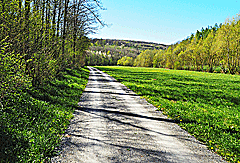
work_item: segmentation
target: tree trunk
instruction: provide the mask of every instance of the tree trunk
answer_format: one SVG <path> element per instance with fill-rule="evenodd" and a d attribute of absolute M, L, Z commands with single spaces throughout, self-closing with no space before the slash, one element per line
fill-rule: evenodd
<path fill-rule="evenodd" d="M 62 40 L 63 38 L 62 43 L 62 55 L 65 55 L 65 46 L 66 32 L 67 19 L 68 7 L 69 0 L 65 0 L 64 7 L 64 18 L 63 27 L 63 31 Z"/>

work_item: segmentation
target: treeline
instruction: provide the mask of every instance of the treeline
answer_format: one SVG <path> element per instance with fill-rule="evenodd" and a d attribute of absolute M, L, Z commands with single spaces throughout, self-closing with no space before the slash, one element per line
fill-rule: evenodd
<path fill-rule="evenodd" d="M 3 0 L 0 4 L 0 50 L 1 63 L 0 68 L 1 74 L 0 78 L 1 84 L 1 102 L 5 100 L 2 99 L 10 92 L 27 83 L 26 80 L 30 82 L 34 86 L 41 85 L 45 81 L 53 79 L 59 72 L 67 67 L 82 66 L 85 64 L 85 52 L 90 44 L 90 40 L 85 36 L 89 33 L 94 31 L 98 22 L 102 23 L 99 18 L 98 11 L 100 8 L 100 1 L 92 0 L 81 1 L 77 0 L 72 1 L 66 0 L 35 0 L 27 1 Z"/>
<path fill-rule="evenodd" d="M 164 49 L 168 46 L 161 44 L 153 43 L 138 41 L 126 40 L 122 40 L 102 39 L 92 39 L 91 41 L 91 45 L 86 56 L 86 65 L 92 65 L 90 66 L 97 65 L 117 65 L 118 60 L 125 56 L 135 58 L 140 54 L 142 50 L 149 49 Z"/>
<path fill-rule="evenodd" d="M 103 46 L 106 45 L 110 45 L 121 46 L 134 48 L 140 50 L 153 49 L 151 50 L 156 49 L 166 49 L 166 45 L 158 43 L 150 42 L 141 41 L 129 40 L 125 40 L 109 39 L 96 39 L 96 38 L 91 40 L 91 43 L 96 44 Z"/>
<path fill-rule="evenodd" d="M 136 58 L 140 51 L 136 49 L 123 46 L 111 45 L 112 46 L 101 44 L 103 45 L 96 43 L 91 46 L 90 46 L 86 56 L 86 65 L 94 66 L 95 65 L 105 66 L 108 65 L 116 65 L 118 60 L 124 56 L 130 56 Z"/>
<path fill-rule="evenodd" d="M 77 65 L 84 66 L 84 59 L 85 51 L 89 45 L 89 41 L 85 34 L 92 32 L 97 28 L 93 25 L 98 22 L 102 23 L 99 19 L 98 10 L 100 7 L 100 2 L 95 0 L 87 0 L 83 1 L 75 0 L 71 1 L 67 0 L 28 0 L 24 1 L 20 0 L 3 0 L 0 5 L 0 18 L 1 64 L 1 80 L 4 84 L 10 79 L 6 77 L 10 72 L 16 75 L 21 75 L 30 77 L 33 85 L 35 86 L 42 83 L 46 79 L 53 78 L 58 72 L 67 67 Z M 15 66 L 14 70 L 9 70 L 14 67 Z"/>
<path fill-rule="evenodd" d="M 54 110 L 48 113 L 48 109 L 52 108 L 48 104 L 32 96 L 37 96 L 37 92 L 41 92 L 48 85 L 58 77 L 68 68 L 74 68 L 84 66 L 86 51 L 90 45 L 90 41 L 86 36 L 90 33 L 96 31 L 98 26 L 103 24 L 98 13 L 102 8 L 99 0 L 27 0 L 1 0 L 0 7 L 0 127 L 0 134 L 2 135 L 0 142 L 6 144 L 0 148 L 0 162 L 16 162 L 11 160 L 11 156 L 13 158 L 24 159 L 19 162 L 34 162 L 36 161 L 23 160 L 37 155 L 40 157 L 46 157 L 45 153 L 51 151 L 43 148 L 47 146 L 44 141 L 39 141 L 39 144 L 33 143 L 32 132 L 35 128 L 38 132 L 34 137 L 34 141 L 40 139 L 38 134 L 46 134 L 40 131 L 46 130 L 43 126 L 50 124 L 51 118 L 44 119 L 43 114 L 46 117 L 54 115 Z M 26 146 L 32 146 L 36 150 L 34 155 Z M 39 95 L 44 101 L 48 101 L 49 97 Z M 49 144 L 52 137 L 57 136 L 49 134 L 48 143 Z M 41 122 L 37 128 L 33 127 L 37 121 Z M 4 160 L 7 156 L 10 160 Z M 60 111 L 61 115 L 66 115 Z M 39 119 L 41 116 L 43 120 Z"/>
<path fill-rule="evenodd" d="M 118 65 L 125 65 L 131 63 L 130 66 L 153 67 L 190 70 L 214 72 L 215 71 L 225 73 L 236 74 L 240 74 L 240 16 L 238 15 L 233 18 L 228 20 L 223 24 L 217 25 L 216 23 L 214 27 L 201 28 L 203 29 L 197 32 L 186 39 L 170 46 L 165 50 L 146 50 L 141 52 L 133 62 L 132 58 L 128 58 L 124 57 L 118 61 Z"/>

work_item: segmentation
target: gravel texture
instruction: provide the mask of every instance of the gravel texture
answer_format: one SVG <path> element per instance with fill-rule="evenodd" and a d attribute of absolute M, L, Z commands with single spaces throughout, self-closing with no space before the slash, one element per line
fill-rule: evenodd
<path fill-rule="evenodd" d="M 89 82 L 79 102 L 79 106 L 74 113 L 74 118 L 71 122 L 62 141 L 61 149 L 59 149 L 59 155 L 51 159 L 54 162 L 66 162 L 87 163 L 102 162 L 100 163 L 115 162 L 141 162 L 188 163 L 208 163 L 225 162 L 221 157 L 207 149 L 205 145 L 198 141 L 192 136 L 182 129 L 176 124 L 161 113 L 156 108 L 127 88 L 108 75 L 94 68 L 89 67 L 90 71 Z"/>

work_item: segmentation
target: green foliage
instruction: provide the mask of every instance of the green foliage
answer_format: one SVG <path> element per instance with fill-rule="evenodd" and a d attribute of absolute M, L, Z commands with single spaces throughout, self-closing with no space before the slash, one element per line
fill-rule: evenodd
<path fill-rule="evenodd" d="M 134 61 L 132 57 L 130 57 L 124 56 L 126 57 L 122 57 L 119 61 L 118 59 L 117 65 L 129 66 L 133 66 L 133 61 Z"/>
<path fill-rule="evenodd" d="M 37 88 L 32 88 L 22 92 L 17 92 L 10 97 L 8 96 L 4 98 L 8 101 L 3 101 L 0 110 L 0 122 L 1 126 L 0 130 L 1 136 L 0 141 L 1 145 L 0 150 L 0 162 L 46 162 L 55 154 L 55 149 L 59 144 L 72 116 L 73 111 L 78 105 L 78 101 L 87 83 L 89 71 L 86 69 L 76 69 L 78 70 L 67 69 L 66 71 L 62 72 L 57 79 Z"/>
<path fill-rule="evenodd" d="M 155 55 L 157 52 L 157 50 L 144 50 L 146 51 L 142 51 L 140 55 L 138 55 L 134 62 L 134 66 L 145 67 L 152 67 L 153 65 L 153 59 Z"/>
<path fill-rule="evenodd" d="M 159 67 L 172 69 L 183 70 L 181 69 L 189 70 L 198 71 L 219 72 L 219 67 L 221 67 L 221 72 L 224 73 L 236 74 L 240 74 L 240 40 L 239 42 L 240 34 L 240 16 L 238 15 L 233 18 L 227 20 L 222 26 L 222 23 L 219 27 L 216 23 L 214 27 L 202 28 L 201 32 L 197 30 L 196 35 L 192 34 L 191 36 L 184 40 L 175 44 L 168 46 L 166 50 L 153 50 L 149 49 L 141 52 L 135 59 L 133 65 L 137 67 Z"/>
<path fill-rule="evenodd" d="M 66 128 L 72 112 L 87 81 L 87 73 L 83 69 L 76 71 L 67 68 L 77 69 L 84 66 L 85 62 L 85 55 L 91 41 L 86 37 L 87 34 L 96 31 L 95 25 L 99 23 L 104 25 L 99 18 L 98 9 L 102 9 L 100 1 L 91 0 L 85 1 L 77 0 L 73 2 L 69 1 L 40 1 L 6 0 L 2 0 L 0 4 L 0 105 L 0 129 L 1 135 L 0 142 L 1 146 L 0 151 L 0 162 L 38 162 L 46 160 L 52 153 L 59 142 L 62 134 Z"/>
<path fill-rule="evenodd" d="M 92 46 L 88 49 L 91 50 L 87 53 L 86 60 L 86 64 L 89 65 L 117 65 L 118 60 L 125 56 L 127 57 L 134 58 L 137 56 L 138 52 L 138 50 L 131 48 L 113 45 L 105 45 L 100 47 L 95 45 L 96 46 Z"/>
<path fill-rule="evenodd" d="M 0 3 L 0 41 L 8 44 L 8 51 L 5 51 L 6 55 L 18 55 L 24 61 L 24 73 L 31 78 L 32 85 L 37 86 L 42 84 L 46 81 L 53 79 L 58 73 L 66 68 L 84 66 L 85 62 L 85 55 L 91 41 L 86 37 L 87 34 L 95 31 L 96 29 L 94 26 L 99 23 L 104 25 L 99 18 L 98 9 L 101 9 L 101 5 L 100 1 L 88 0 L 90 1 L 75 1 L 70 3 L 70 1 L 45 1 L 41 2 L 37 1 L 27 1 L 5 0 Z"/>
<path fill-rule="evenodd" d="M 240 123 L 239 119 L 240 115 L 240 93 L 239 89 L 240 85 L 240 76 L 236 75 L 218 74 L 177 70 L 146 68 L 139 68 L 121 67 L 117 67 L 96 67 L 111 75 L 132 90 L 147 99 L 151 103 L 155 105 L 161 111 L 173 119 L 184 129 L 193 135 L 199 140 L 206 144 L 210 150 L 217 153 L 230 162 L 240 162 Z"/>
<path fill-rule="evenodd" d="M 163 58 L 164 52 L 163 50 L 158 50 L 156 54 L 154 55 L 153 62 L 153 67 L 156 68 L 154 67 L 159 68 L 164 67 L 165 63 L 164 56 Z"/>
<path fill-rule="evenodd" d="M 86 64 L 91 66 L 96 65 L 117 65 L 119 60 L 123 58 L 129 57 L 134 59 L 143 51 L 151 49 L 165 49 L 166 45 L 159 44 L 155 43 L 151 43 L 131 40 L 132 41 L 122 40 L 102 39 L 92 39 L 91 42 L 92 42 L 92 46 L 90 47 L 86 57 Z M 131 59 L 127 61 L 126 65 L 133 65 Z"/>
<path fill-rule="evenodd" d="M 11 52 L 10 49 L 9 45 L 6 41 L 5 39 L 0 41 L 0 59 L 1 57 L 0 64 L 0 73 L 1 71 L 0 78 L 0 100 L 1 104 L 4 101 L 8 100 L 4 98 L 11 97 L 15 94 L 15 93 L 22 89 L 27 87 L 31 85 L 30 84 L 28 78 L 25 74 L 24 72 L 25 68 L 25 64 L 22 56 L 18 54 L 17 55 Z"/>

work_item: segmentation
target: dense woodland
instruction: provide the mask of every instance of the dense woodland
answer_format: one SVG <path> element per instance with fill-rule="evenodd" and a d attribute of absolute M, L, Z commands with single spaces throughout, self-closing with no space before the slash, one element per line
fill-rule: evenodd
<path fill-rule="evenodd" d="M 73 80 L 67 79 L 66 73 L 75 74 L 67 68 L 77 68 L 84 66 L 86 51 L 90 44 L 90 40 L 86 37 L 88 33 L 93 33 L 97 30 L 99 26 L 104 26 L 98 11 L 103 9 L 100 0 L 5 0 L 1 0 L 0 7 L 0 109 L 0 132 L 1 136 L 0 141 L 1 146 L 0 151 L 0 162 L 36 162 L 44 161 L 53 151 L 60 138 L 59 136 L 64 129 L 67 121 L 67 115 L 70 114 L 72 107 L 67 101 L 74 93 L 72 92 L 65 96 L 66 92 L 71 90 L 66 81 L 70 84 Z M 79 90 L 77 94 L 74 98 L 80 96 L 83 85 L 74 91 Z M 63 91 L 64 87 L 69 88 Z M 80 74 L 80 79 L 84 77 Z M 62 95 L 64 99 L 60 100 Z M 57 126 L 56 122 L 60 122 Z"/>
<path fill-rule="evenodd" d="M 149 67 L 154 67 L 174 69 L 180 69 L 201 71 L 216 72 L 228 73 L 233 74 L 240 74 L 240 14 L 231 19 L 227 19 L 225 23 L 223 24 L 208 27 L 197 32 L 186 39 L 179 42 L 168 47 L 167 50 L 145 50 L 140 53 L 136 58 L 128 56 L 122 58 L 118 61 L 118 65 L 130 66 Z"/>
<path fill-rule="evenodd" d="M 97 24 L 103 24 L 98 15 L 98 10 L 101 9 L 101 5 L 99 1 L 95 0 L 88 0 L 82 1 L 76 0 L 72 1 L 66 0 L 36 0 L 32 1 L 12 0 L 3 0 L 0 5 L 0 37 L 1 61 L 0 68 L 1 74 L 0 78 L 1 84 L 1 103 L 6 100 L 3 100 L 7 93 L 13 92 L 15 89 L 20 88 L 28 83 L 34 86 L 40 85 L 46 81 L 53 79 L 56 75 L 67 67 L 82 66 L 85 64 L 85 52 L 90 44 L 90 40 L 85 36 L 89 33 L 94 32 L 97 28 Z"/>
<path fill-rule="evenodd" d="M 101 9 L 100 3 L 96 0 L 86 0 L 82 1 L 76 0 L 71 1 L 67 0 L 35 0 L 31 1 L 13 0 L 3 0 L 0 6 L 0 20 L 1 30 L 0 38 L 1 44 L 1 71 L 5 73 L 1 73 L 1 80 L 4 84 L 8 80 L 7 76 L 9 72 L 13 72 L 17 76 L 9 78 L 17 78 L 22 75 L 30 77 L 34 86 L 42 83 L 44 79 L 52 78 L 61 70 L 67 67 L 76 65 L 84 65 L 84 59 L 85 51 L 89 45 L 89 39 L 85 36 L 89 33 L 94 32 L 97 26 L 93 25 L 98 22 L 102 23 L 99 19 L 98 10 Z"/>

